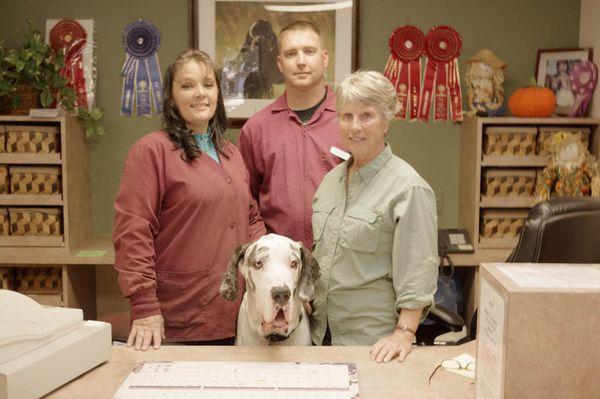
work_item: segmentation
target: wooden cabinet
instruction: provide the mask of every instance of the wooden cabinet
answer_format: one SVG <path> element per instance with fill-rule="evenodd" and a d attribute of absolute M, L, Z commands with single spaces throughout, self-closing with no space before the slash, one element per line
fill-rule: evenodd
<path fill-rule="evenodd" d="M 456 266 L 476 266 L 472 269 L 459 269 L 460 275 L 467 295 L 465 317 L 466 325 L 470 326 L 474 310 L 477 306 L 479 295 L 478 265 L 485 262 L 505 262 L 518 240 L 518 229 L 520 221 L 534 204 L 534 198 L 531 191 L 532 177 L 546 166 L 545 143 L 554 131 L 565 129 L 575 132 L 581 132 L 581 140 L 588 144 L 589 151 L 598 157 L 600 153 L 600 119 L 582 118 L 525 118 L 509 117 L 487 118 L 467 118 L 463 120 L 461 129 L 459 197 L 459 226 L 468 229 L 476 251 L 472 254 L 451 254 L 450 257 Z M 487 237 L 501 220 L 505 220 L 505 229 L 514 236 Z M 518 136 L 515 140 L 510 141 L 511 134 Z M 489 222 L 487 233 L 484 225 Z"/>
<path fill-rule="evenodd" d="M 0 152 L 0 163 L 8 172 L 8 179 L 14 178 L 15 171 L 32 170 L 34 173 L 51 170 L 58 175 L 58 183 L 54 192 L 39 193 L 35 190 L 18 193 L 11 186 L 0 195 L 0 209 L 8 209 L 12 220 L 11 225 L 11 235 L 0 235 L 0 246 L 14 247 L 16 251 L 28 251 L 27 247 L 63 247 L 68 250 L 91 238 L 91 213 L 88 151 L 84 133 L 76 117 L 68 116 L 40 119 L 15 116 L 0 116 L 5 146 Z M 36 218 L 44 226 L 40 227 L 38 233 L 34 235 L 31 230 L 37 227 L 32 221 Z M 17 135 L 33 131 L 31 140 L 23 139 Z M 33 180 L 28 182 L 29 187 L 36 184 L 35 174 Z M 14 222 L 22 214 L 24 221 Z M 40 137 L 33 138 L 33 132 Z M 48 221 L 41 221 L 47 216 Z"/>
<path fill-rule="evenodd" d="M 62 116 L 54 118 L 32 118 L 24 116 L 0 116 L 0 179 L 4 178 L 4 184 L 0 190 L 0 222 L 7 226 L 6 221 L 15 222 L 16 218 L 10 219 L 11 214 L 28 219 L 10 224 L 9 232 L 0 227 L 0 266 L 3 270 L 5 285 L 11 271 L 14 276 L 23 274 L 20 268 L 25 267 L 53 269 L 49 273 L 61 289 L 59 295 L 32 296 L 42 302 L 84 309 L 85 318 L 94 318 L 96 310 L 95 285 L 95 266 L 87 264 L 91 259 L 82 259 L 78 265 L 72 254 L 91 240 L 91 198 L 88 148 L 84 132 L 75 116 Z M 18 138 L 16 132 L 31 131 L 40 133 L 34 139 Z M 32 233 L 33 227 L 27 224 L 35 218 L 43 227 Z M 45 173 L 52 176 L 46 180 L 40 176 Z M 30 275 L 40 275 L 34 269 Z M 14 184 L 10 184 L 11 177 Z"/>
<path fill-rule="evenodd" d="M 534 204 L 533 192 L 536 174 L 543 170 L 546 164 L 545 147 L 554 132 L 564 130 L 577 134 L 595 156 L 600 155 L 600 119 L 582 118 L 531 118 L 499 117 L 497 118 L 465 118 L 461 130 L 461 147 L 459 205 L 459 224 L 468 230 L 474 242 L 475 251 L 489 251 L 497 249 L 510 249 L 516 245 L 519 231 L 529 210 Z"/>

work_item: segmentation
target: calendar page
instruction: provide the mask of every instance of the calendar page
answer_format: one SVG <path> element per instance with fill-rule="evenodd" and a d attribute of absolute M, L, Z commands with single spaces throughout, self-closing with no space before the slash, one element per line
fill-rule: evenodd
<path fill-rule="evenodd" d="M 240 398 L 257 399 L 310 399 L 314 398 L 335 399 L 359 399 L 359 391 L 356 367 L 354 363 L 301 363 L 269 362 L 218 362 L 177 361 L 173 362 L 144 362 L 139 364 L 129 375 L 115 394 L 113 399 L 138 399 L 151 397 L 157 399 L 203 398 L 218 399 L 236 399 Z"/>

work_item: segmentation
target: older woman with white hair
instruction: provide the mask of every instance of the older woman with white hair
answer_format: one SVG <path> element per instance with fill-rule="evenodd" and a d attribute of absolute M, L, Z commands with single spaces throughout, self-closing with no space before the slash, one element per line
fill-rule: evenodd
<path fill-rule="evenodd" d="M 331 170 L 325 177 L 314 196 L 312 224 L 316 246 L 314 254 L 320 264 L 321 277 L 316 290 L 311 323 L 312 341 L 317 345 L 371 345 L 371 358 L 378 362 L 388 362 L 396 356 L 402 362 L 410 352 L 418 325 L 433 302 L 437 279 L 437 225 L 434 193 L 428 184 L 409 164 L 393 154 L 389 144 L 385 141 L 390 123 L 399 107 L 394 87 L 381 73 L 373 71 L 360 71 L 347 76 L 336 89 L 336 101 L 342 142 L 351 155 L 349 159 Z"/>

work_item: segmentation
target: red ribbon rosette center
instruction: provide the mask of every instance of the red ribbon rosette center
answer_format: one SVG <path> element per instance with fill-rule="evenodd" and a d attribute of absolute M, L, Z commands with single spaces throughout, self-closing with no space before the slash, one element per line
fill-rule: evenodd
<path fill-rule="evenodd" d="M 67 79 L 67 86 L 72 87 L 76 94 L 78 106 L 88 108 L 88 104 L 83 66 L 83 50 L 87 43 L 87 34 L 84 28 L 77 21 L 71 20 L 61 20 L 51 29 L 49 37 L 50 45 L 55 52 L 64 49 L 65 55 L 65 65 L 60 74 Z"/>
<path fill-rule="evenodd" d="M 389 42 L 390 55 L 384 73 L 395 86 L 400 104 L 400 109 L 396 117 L 403 119 L 408 115 L 411 120 L 416 120 L 418 116 L 419 98 L 420 93 L 421 63 L 420 59 L 426 45 L 425 37 L 421 30 L 414 26 L 406 25 L 398 28 L 390 35 Z"/>
<path fill-rule="evenodd" d="M 462 39 L 456 30 L 448 26 L 436 26 L 429 31 L 426 37 L 426 45 L 425 52 L 428 58 L 427 60 L 419 110 L 419 120 L 428 121 L 432 101 L 435 97 L 434 121 L 447 120 L 448 108 L 448 97 L 450 101 L 450 109 L 452 121 L 462 121 L 462 100 L 457 59 L 462 49 Z"/>

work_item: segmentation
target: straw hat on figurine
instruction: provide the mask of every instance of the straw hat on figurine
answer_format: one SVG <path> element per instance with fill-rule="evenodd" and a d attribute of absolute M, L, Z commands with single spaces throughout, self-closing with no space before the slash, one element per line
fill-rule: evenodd
<path fill-rule="evenodd" d="M 491 67 L 500 69 L 505 68 L 507 64 L 496 56 L 491 50 L 485 49 L 481 49 L 478 53 L 468 59 L 468 63 L 473 62 L 483 62 L 491 66 Z"/>

